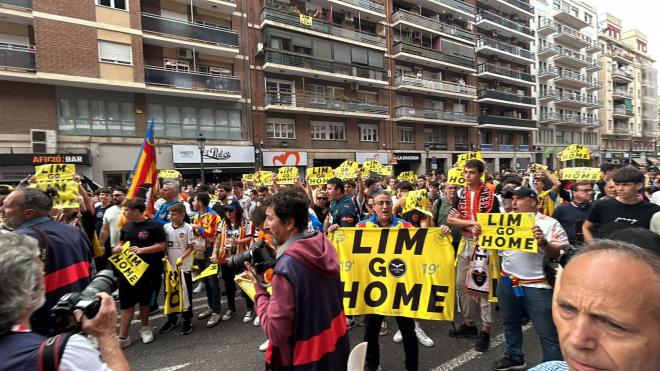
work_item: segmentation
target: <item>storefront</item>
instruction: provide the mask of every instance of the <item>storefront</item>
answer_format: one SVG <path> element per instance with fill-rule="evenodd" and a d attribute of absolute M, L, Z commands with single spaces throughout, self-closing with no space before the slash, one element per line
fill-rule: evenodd
<path fill-rule="evenodd" d="M 242 174 L 247 173 L 251 173 L 255 171 L 255 148 L 252 146 L 229 146 L 207 145 L 204 150 L 204 157 L 203 164 L 205 180 L 208 183 L 214 183 L 224 181 L 231 179 L 240 179 Z M 172 145 L 172 161 L 174 168 L 180 172 L 184 180 L 184 184 L 192 184 L 198 182 L 201 177 L 201 162 L 200 151 L 196 145 Z"/>
<path fill-rule="evenodd" d="M 407 171 L 412 171 L 416 174 L 425 169 L 420 169 L 421 166 L 422 154 L 420 153 L 400 152 L 396 152 L 392 154 L 393 159 L 392 160 L 394 175 Z"/>
<path fill-rule="evenodd" d="M 356 152 L 356 162 L 361 165 L 365 162 L 370 161 L 376 161 L 384 165 L 388 165 L 390 164 L 388 152 Z"/>
<path fill-rule="evenodd" d="M 76 164 L 76 172 L 90 176 L 91 164 L 89 153 L 79 154 L 66 154 L 60 153 L 58 154 L 0 154 L 0 183 L 5 184 L 15 184 L 30 175 L 34 174 L 34 166 L 57 163 Z"/>

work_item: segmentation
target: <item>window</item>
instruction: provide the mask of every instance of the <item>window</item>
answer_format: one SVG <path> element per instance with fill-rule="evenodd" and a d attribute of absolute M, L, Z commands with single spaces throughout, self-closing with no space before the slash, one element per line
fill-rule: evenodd
<path fill-rule="evenodd" d="M 538 131 L 537 138 L 537 142 L 540 143 L 549 144 L 553 144 L 553 130 L 551 129 L 539 129 Z"/>
<path fill-rule="evenodd" d="M 590 14 L 586 13 L 585 12 L 584 17 L 585 22 L 591 25 L 593 25 L 593 16 Z"/>
<path fill-rule="evenodd" d="M 311 139 L 316 140 L 345 140 L 345 124 L 343 123 L 330 122 L 318 121 L 311 121 Z"/>
<path fill-rule="evenodd" d="M 459 127 L 455 128 L 455 140 L 456 150 L 467 150 L 468 148 L 468 129 L 466 128 L 457 128 Z"/>
<path fill-rule="evenodd" d="M 184 61 L 166 58 L 164 60 L 164 69 L 169 70 L 181 72 L 189 72 L 190 70 L 189 63 L 188 61 Z"/>
<path fill-rule="evenodd" d="M 58 97 L 58 128 L 61 134 L 82 135 L 113 136 L 135 136 L 135 112 L 132 97 L 127 96 L 125 100 L 119 97 L 115 100 L 97 97 L 86 97 L 82 94 L 67 94 L 67 96 Z"/>
<path fill-rule="evenodd" d="M 126 0 L 97 0 L 96 3 L 98 5 L 109 7 L 122 10 L 128 10 L 128 1 Z"/>
<path fill-rule="evenodd" d="M 156 136 L 167 138 L 195 138 L 201 131 L 207 138 L 220 139 L 243 139 L 241 112 L 238 108 L 234 109 L 229 108 L 217 109 L 212 105 L 200 106 L 191 102 L 179 101 L 150 101 L 148 96 L 147 114 L 155 123 Z"/>
<path fill-rule="evenodd" d="M 267 118 L 267 137 L 277 139 L 295 139 L 295 123 L 293 119 L 289 119 Z"/>
<path fill-rule="evenodd" d="M 372 125 L 362 124 L 364 125 L 359 125 L 360 131 L 360 141 L 369 142 L 378 142 L 378 125 Z"/>
<path fill-rule="evenodd" d="M 294 102 L 293 91 L 294 83 L 291 81 L 285 81 L 268 79 L 266 82 L 267 104 L 292 104 L 296 102 Z"/>
<path fill-rule="evenodd" d="M 398 128 L 398 141 L 401 143 L 414 143 L 414 127 L 400 126 Z"/>
<path fill-rule="evenodd" d="M 426 127 L 425 129 L 424 127 L 424 142 L 427 143 L 433 143 L 433 128 Z"/>
<path fill-rule="evenodd" d="M 110 63 L 132 65 L 132 52 L 130 44 L 123 44 L 105 41 L 98 41 L 99 53 L 99 57 L 100 61 Z"/>
<path fill-rule="evenodd" d="M 597 139 L 597 133 L 593 132 L 595 133 L 583 133 L 584 139 L 584 144 L 589 145 L 596 145 L 598 144 Z"/>

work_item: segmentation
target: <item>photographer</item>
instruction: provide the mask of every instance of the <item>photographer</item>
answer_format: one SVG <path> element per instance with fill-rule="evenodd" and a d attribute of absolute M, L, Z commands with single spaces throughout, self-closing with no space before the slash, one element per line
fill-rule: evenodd
<path fill-rule="evenodd" d="M 81 323 L 83 331 L 98 338 L 102 362 L 99 358 L 99 353 L 84 336 L 73 334 L 64 342 L 68 335 L 59 338 L 63 345 L 63 351 L 52 353 L 50 359 L 47 352 L 39 352 L 40 348 L 47 338 L 32 331 L 30 323 L 30 316 L 45 303 L 43 264 L 39 258 L 39 249 L 35 240 L 17 233 L 2 233 L 0 237 L 0 279 L 3 283 L 0 287 L 0 346 L 0 371 L 11 370 L 33 370 L 42 369 L 38 366 L 41 362 L 46 365 L 59 364 L 59 370 L 105 370 L 109 368 L 116 371 L 129 370 L 129 366 L 120 348 L 115 332 L 116 309 L 112 297 L 106 294 L 98 294 L 102 300 L 100 310 L 94 318 L 90 319 L 80 316 L 80 312 L 74 314 Z"/>
<path fill-rule="evenodd" d="M 342 303 L 338 257 L 335 248 L 323 233 L 304 234 L 308 221 L 307 198 L 303 190 L 287 188 L 263 202 L 267 215 L 263 230 L 272 237 L 273 244 L 279 245 L 272 279 L 273 293 L 277 294 L 272 296 L 259 284 L 255 284 L 255 301 L 262 328 L 269 341 L 266 359 L 267 369 L 278 370 L 289 370 L 301 368 L 312 370 L 346 370 L 349 351 L 349 343 Z M 256 275 L 250 263 L 245 263 L 252 281 L 256 283 Z M 306 305 L 296 306 L 298 302 Z"/>

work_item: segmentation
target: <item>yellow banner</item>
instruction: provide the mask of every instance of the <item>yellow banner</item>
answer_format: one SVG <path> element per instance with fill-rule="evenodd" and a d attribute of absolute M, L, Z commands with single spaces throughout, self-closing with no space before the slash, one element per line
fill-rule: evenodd
<path fill-rule="evenodd" d="M 327 184 L 328 180 L 333 177 L 333 169 L 327 165 L 323 167 L 314 167 L 306 169 L 309 184 L 317 186 L 318 185 L 323 185 Z"/>
<path fill-rule="evenodd" d="M 338 167 L 334 171 L 334 175 L 339 178 L 345 181 L 350 180 L 357 179 L 358 175 L 359 164 L 357 162 L 346 160 Z"/>
<path fill-rule="evenodd" d="M 393 174 L 393 166 L 391 165 L 386 165 L 377 170 L 379 175 L 391 177 Z"/>
<path fill-rule="evenodd" d="M 253 301 L 256 294 L 256 290 L 252 281 L 245 277 L 241 274 L 242 275 L 236 275 L 234 279 L 237 286 L 246 293 L 249 298 Z M 272 285 L 267 288 L 268 293 L 272 294 Z"/>
<path fill-rule="evenodd" d="M 537 253 L 538 249 L 537 242 L 533 234 L 532 229 L 536 223 L 535 220 L 536 216 L 535 213 L 515 213 L 497 214 L 477 213 L 477 220 L 482 230 L 479 240 L 479 247 L 485 249 L 508 250 L 533 253 Z"/>
<path fill-rule="evenodd" d="M 582 167 L 576 167 L 574 168 L 566 168 L 561 170 L 561 180 L 566 180 L 589 181 L 596 181 L 600 180 L 601 176 L 600 168 Z"/>
<path fill-rule="evenodd" d="M 310 16 L 304 15 L 305 14 L 300 14 L 299 17 L 301 25 L 312 26 L 313 20 L 314 19 Z"/>
<path fill-rule="evenodd" d="M 380 170 L 384 166 L 375 160 L 369 160 L 371 161 L 367 161 L 362 164 L 361 174 L 363 177 L 367 177 L 372 173 L 374 173 L 379 174 Z"/>
<path fill-rule="evenodd" d="M 242 182 L 251 183 L 255 182 L 254 181 L 254 174 L 242 174 L 242 179 L 241 177 Z"/>
<path fill-rule="evenodd" d="M 138 282 L 147 269 L 149 265 L 145 262 L 136 254 L 130 251 L 130 242 L 126 242 L 123 246 L 119 254 L 114 254 L 109 257 L 109 261 L 120 271 L 129 283 L 133 286 Z"/>
<path fill-rule="evenodd" d="M 329 236 L 339 252 L 344 309 L 347 315 L 375 314 L 434 320 L 454 320 L 455 282 L 454 253 L 450 236 L 443 236 L 439 228 L 413 228 L 409 229 L 387 228 L 341 228 Z"/>
<path fill-rule="evenodd" d="M 404 214 L 413 210 L 417 210 L 429 216 L 433 216 L 430 210 L 430 201 L 428 197 L 428 193 L 426 189 L 410 191 L 403 197 L 403 204 L 402 213 Z"/>
<path fill-rule="evenodd" d="M 194 278 L 193 281 L 197 281 L 203 278 L 213 275 L 217 275 L 218 273 L 218 264 L 210 264 L 208 267 Z"/>
<path fill-rule="evenodd" d="M 458 168 L 454 167 L 449 170 L 447 178 L 447 183 L 450 184 L 461 186 L 465 186 L 465 180 L 463 174 L 463 168 Z"/>
<path fill-rule="evenodd" d="M 563 150 L 560 154 L 560 161 L 566 161 L 578 159 L 590 160 L 591 158 L 588 148 L 584 146 L 575 144 L 571 144 Z"/>
<path fill-rule="evenodd" d="M 275 175 L 273 172 L 269 171 L 259 171 L 254 174 L 254 185 L 257 186 L 272 186 L 275 179 Z"/>
<path fill-rule="evenodd" d="M 167 169 L 163 169 L 159 171 L 158 177 L 164 179 L 176 179 L 180 177 L 181 176 L 180 172 L 176 170 Z"/>
<path fill-rule="evenodd" d="M 79 192 L 78 194 L 79 185 L 74 179 L 76 172 L 74 164 L 51 164 L 47 165 L 35 166 L 35 173 L 36 183 L 30 186 L 44 191 L 51 187 L 57 189 L 59 195 L 53 199 L 53 208 L 57 209 L 72 208 L 78 208 L 79 204 L 78 200 Z"/>
<path fill-rule="evenodd" d="M 464 153 L 459 155 L 456 163 L 455 166 L 456 167 L 462 168 L 467 161 L 474 159 L 480 160 L 480 161 L 484 162 L 481 150 L 476 152 L 470 152 Z"/>
<path fill-rule="evenodd" d="M 298 168 L 294 167 L 280 167 L 278 171 L 277 178 L 277 183 L 284 185 L 290 185 L 295 184 L 298 180 Z"/>
<path fill-rule="evenodd" d="M 543 164 L 536 163 L 535 165 L 534 163 L 534 170 L 537 172 L 545 171 L 548 170 L 548 166 Z"/>
<path fill-rule="evenodd" d="M 416 184 L 416 177 L 413 171 L 408 171 L 400 173 L 397 177 L 397 180 L 401 181 L 405 181 L 409 182 L 413 184 Z"/>
<path fill-rule="evenodd" d="M 177 313 L 184 312 L 186 308 L 185 303 L 185 297 L 183 287 L 181 270 L 180 267 L 172 267 L 168 259 L 164 259 L 165 265 L 165 293 L 164 314 L 167 315 L 171 313 Z"/>

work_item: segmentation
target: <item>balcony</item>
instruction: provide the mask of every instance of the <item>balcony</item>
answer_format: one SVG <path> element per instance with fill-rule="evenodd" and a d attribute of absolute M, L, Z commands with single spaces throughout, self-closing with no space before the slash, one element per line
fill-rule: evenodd
<path fill-rule="evenodd" d="M 613 128 L 612 132 L 617 135 L 631 135 L 630 126 L 628 122 L 615 122 Z"/>
<path fill-rule="evenodd" d="M 437 81 L 411 76 L 404 75 L 402 76 L 397 76 L 395 80 L 395 89 L 412 92 L 425 93 L 434 93 L 434 95 L 452 98 L 467 99 L 471 100 L 476 98 L 476 88 L 465 84 L 459 84 L 442 81 Z"/>
<path fill-rule="evenodd" d="M 565 92 L 563 92 L 555 104 L 561 104 L 561 105 L 575 108 L 590 107 L 598 107 L 600 104 L 598 100 L 591 95 L 587 95 Z"/>
<path fill-rule="evenodd" d="M 538 46 L 538 57 L 541 59 L 545 59 L 554 56 L 558 55 L 561 51 L 557 46 L 551 43 L 546 43 Z"/>
<path fill-rule="evenodd" d="M 540 81 L 544 81 L 558 76 L 558 73 L 556 68 L 552 66 L 546 66 L 548 67 L 541 68 L 538 70 L 537 75 Z"/>
<path fill-rule="evenodd" d="M 408 122 L 441 123 L 448 124 L 472 126 L 476 125 L 477 121 L 477 115 L 471 115 L 460 112 L 455 112 L 402 106 L 395 109 L 395 121 Z"/>
<path fill-rule="evenodd" d="M 559 24 L 556 22 L 550 19 L 543 17 L 541 17 L 538 24 L 538 29 L 537 31 L 539 35 L 546 36 L 550 35 L 558 31 Z"/>
<path fill-rule="evenodd" d="M 581 126 L 579 127 L 586 126 L 600 126 L 600 121 L 596 118 L 590 118 L 586 116 L 582 115 L 571 115 L 565 114 L 563 115 L 559 115 L 556 123 L 564 125 Z"/>
<path fill-rule="evenodd" d="M 575 14 L 571 12 L 571 5 L 568 3 L 562 2 L 560 7 L 554 6 L 555 13 L 554 14 L 554 19 L 577 29 L 581 29 L 589 26 L 589 23 L 579 18 L 579 14 Z"/>
<path fill-rule="evenodd" d="M 534 55 L 529 51 L 525 49 L 493 39 L 483 37 L 478 39 L 476 49 L 477 52 L 489 55 L 495 55 L 502 59 L 503 59 L 523 64 L 534 64 Z"/>
<path fill-rule="evenodd" d="M 595 79 L 589 76 L 572 71 L 568 70 L 561 70 L 558 74 L 557 78 L 555 79 L 555 83 L 559 83 L 564 86 L 568 86 L 576 88 L 581 88 L 592 84 Z"/>
<path fill-rule="evenodd" d="M 587 85 L 586 87 L 587 91 L 592 91 L 596 90 L 601 89 L 603 85 L 602 82 L 595 78 L 590 78 L 590 76 L 587 80 Z"/>
<path fill-rule="evenodd" d="M 522 19 L 528 20 L 534 17 L 535 12 L 534 7 L 525 2 L 518 0 L 496 0 L 497 6 L 499 8 L 501 8 L 502 12 L 512 14 L 516 14 Z"/>
<path fill-rule="evenodd" d="M 495 79 L 499 79 L 516 84 L 528 86 L 535 85 L 536 79 L 534 75 L 520 71 L 492 64 L 479 64 L 477 71 L 477 75 L 480 77 L 489 77 Z"/>
<path fill-rule="evenodd" d="M 266 22 L 275 23 L 275 25 L 293 26 L 297 31 L 310 32 L 317 35 L 319 32 L 323 36 L 336 36 L 354 42 L 364 43 L 382 48 L 386 48 L 386 41 L 384 37 L 357 31 L 342 28 L 324 21 L 320 19 L 314 18 L 310 27 L 302 24 L 298 15 L 270 7 L 265 7 L 261 13 L 261 28 Z"/>
<path fill-rule="evenodd" d="M 484 10 L 480 10 L 476 17 L 476 25 L 483 29 L 495 32 L 501 36 L 508 37 L 525 38 L 531 40 L 535 40 L 535 32 L 523 24 L 518 23 Z"/>
<path fill-rule="evenodd" d="M 512 144 L 499 144 L 498 147 L 498 151 L 503 152 L 514 152 L 515 150 L 515 146 Z"/>
<path fill-rule="evenodd" d="M 12 7 L 26 9 L 32 9 L 32 0 L 0 0 L 0 7 Z"/>
<path fill-rule="evenodd" d="M 499 116 L 483 115 L 479 117 L 479 123 L 480 127 L 506 128 L 516 130 L 521 130 L 528 131 L 536 129 L 536 121 L 527 119 L 517 118 L 510 116 Z"/>
<path fill-rule="evenodd" d="M 474 41 L 474 35 L 469 31 L 449 25 L 421 15 L 401 9 L 392 14 L 392 27 L 397 27 L 398 24 L 403 24 L 413 28 L 439 34 L 452 36 L 471 43 Z"/>
<path fill-rule="evenodd" d="M 589 70 L 590 69 L 600 69 L 600 63 L 596 60 L 583 54 L 567 49 L 561 48 L 558 55 L 555 57 L 555 61 L 571 67 L 577 68 L 581 68 L 585 67 Z"/>
<path fill-rule="evenodd" d="M 366 19 L 373 22 L 377 22 L 386 18 L 384 4 L 370 0 L 328 0 L 332 5 L 333 11 L 338 12 L 352 13 L 353 14 L 360 13 L 362 19 Z"/>
<path fill-rule="evenodd" d="M 388 86 L 386 70 L 372 68 L 320 60 L 298 54 L 283 53 L 272 49 L 266 49 L 262 69 L 267 72 L 284 73 L 339 82 L 359 82 L 369 86 Z"/>
<path fill-rule="evenodd" d="M 612 93 L 612 97 L 615 99 L 632 99 L 632 94 L 625 89 L 614 89 L 614 90 Z"/>
<path fill-rule="evenodd" d="M 159 46 L 176 48 L 189 46 L 198 48 L 199 51 L 220 56 L 235 56 L 238 52 L 238 34 L 231 30 L 224 28 L 211 26 L 165 18 L 157 15 L 142 13 L 142 28 L 145 33 L 143 36 L 146 43 L 154 44 Z"/>
<path fill-rule="evenodd" d="M 560 43 L 579 49 L 587 47 L 593 45 L 594 41 L 591 37 L 587 36 L 576 30 L 566 26 L 560 25 L 557 34 L 554 35 L 554 40 L 556 43 Z"/>
<path fill-rule="evenodd" d="M 28 71 L 36 71 L 35 56 L 35 49 L 30 47 L 7 44 L 0 44 L 0 69 Z"/>
<path fill-rule="evenodd" d="M 546 89 L 548 90 L 543 90 L 539 91 L 538 101 L 541 103 L 548 103 L 548 102 L 557 100 L 558 96 L 556 91 L 553 89 Z"/>
<path fill-rule="evenodd" d="M 396 42 L 393 47 L 393 58 L 403 60 L 414 63 L 419 63 L 429 65 L 433 65 L 438 67 L 442 67 L 461 72 L 470 71 L 474 71 L 474 60 L 470 58 L 452 55 L 435 50 L 419 46 L 404 42 Z"/>
<path fill-rule="evenodd" d="M 618 81 L 627 83 L 632 81 L 633 80 L 633 76 L 632 72 L 618 68 L 614 68 L 612 72 L 612 77 L 613 81 Z"/>
<path fill-rule="evenodd" d="M 424 4 L 424 7 L 429 9 L 438 13 L 448 13 L 454 15 L 455 18 L 464 17 L 471 21 L 474 16 L 474 7 L 460 0 L 430 0 Z"/>
<path fill-rule="evenodd" d="M 500 106 L 506 106 L 528 108 L 536 108 L 536 99 L 532 97 L 496 90 L 488 89 L 478 91 L 478 103 L 488 103 Z"/>
<path fill-rule="evenodd" d="M 172 91 L 169 89 L 174 89 L 178 92 L 187 91 L 187 95 L 208 95 L 204 93 L 213 93 L 218 96 L 236 99 L 240 99 L 241 95 L 240 80 L 236 77 L 230 77 L 214 75 L 200 72 L 193 72 L 175 71 L 153 66 L 145 66 L 145 83 L 156 88 L 155 91 L 163 91 L 162 88 L 166 88 L 165 92 Z"/>
<path fill-rule="evenodd" d="M 559 121 L 560 117 L 559 113 L 553 112 L 541 112 L 539 116 L 539 123 L 547 123 L 545 124 L 555 123 Z"/>
<path fill-rule="evenodd" d="M 634 116 L 634 111 L 632 108 L 628 109 L 624 106 L 622 105 L 618 105 L 620 106 L 614 106 L 613 113 L 613 117 L 616 118 L 624 119 L 628 119 Z"/>
<path fill-rule="evenodd" d="M 388 119 L 388 107 L 374 103 L 352 100 L 345 97 L 338 97 L 326 96 L 311 92 L 297 92 L 293 96 L 290 92 L 276 91 L 267 91 L 264 110 L 268 111 L 283 112 L 293 112 L 319 115 L 381 119 Z"/>
<path fill-rule="evenodd" d="M 494 151 L 494 145 L 489 143 L 483 143 L 481 144 L 480 145 L 480 150 L 483 151 Z"/>
<path fill-rule="evenodd" d="M 529 152 L 530 150 L 530 146 L 525 144 L 519 144 L 518 147 L 518 151 L 523 152 Z"/>

